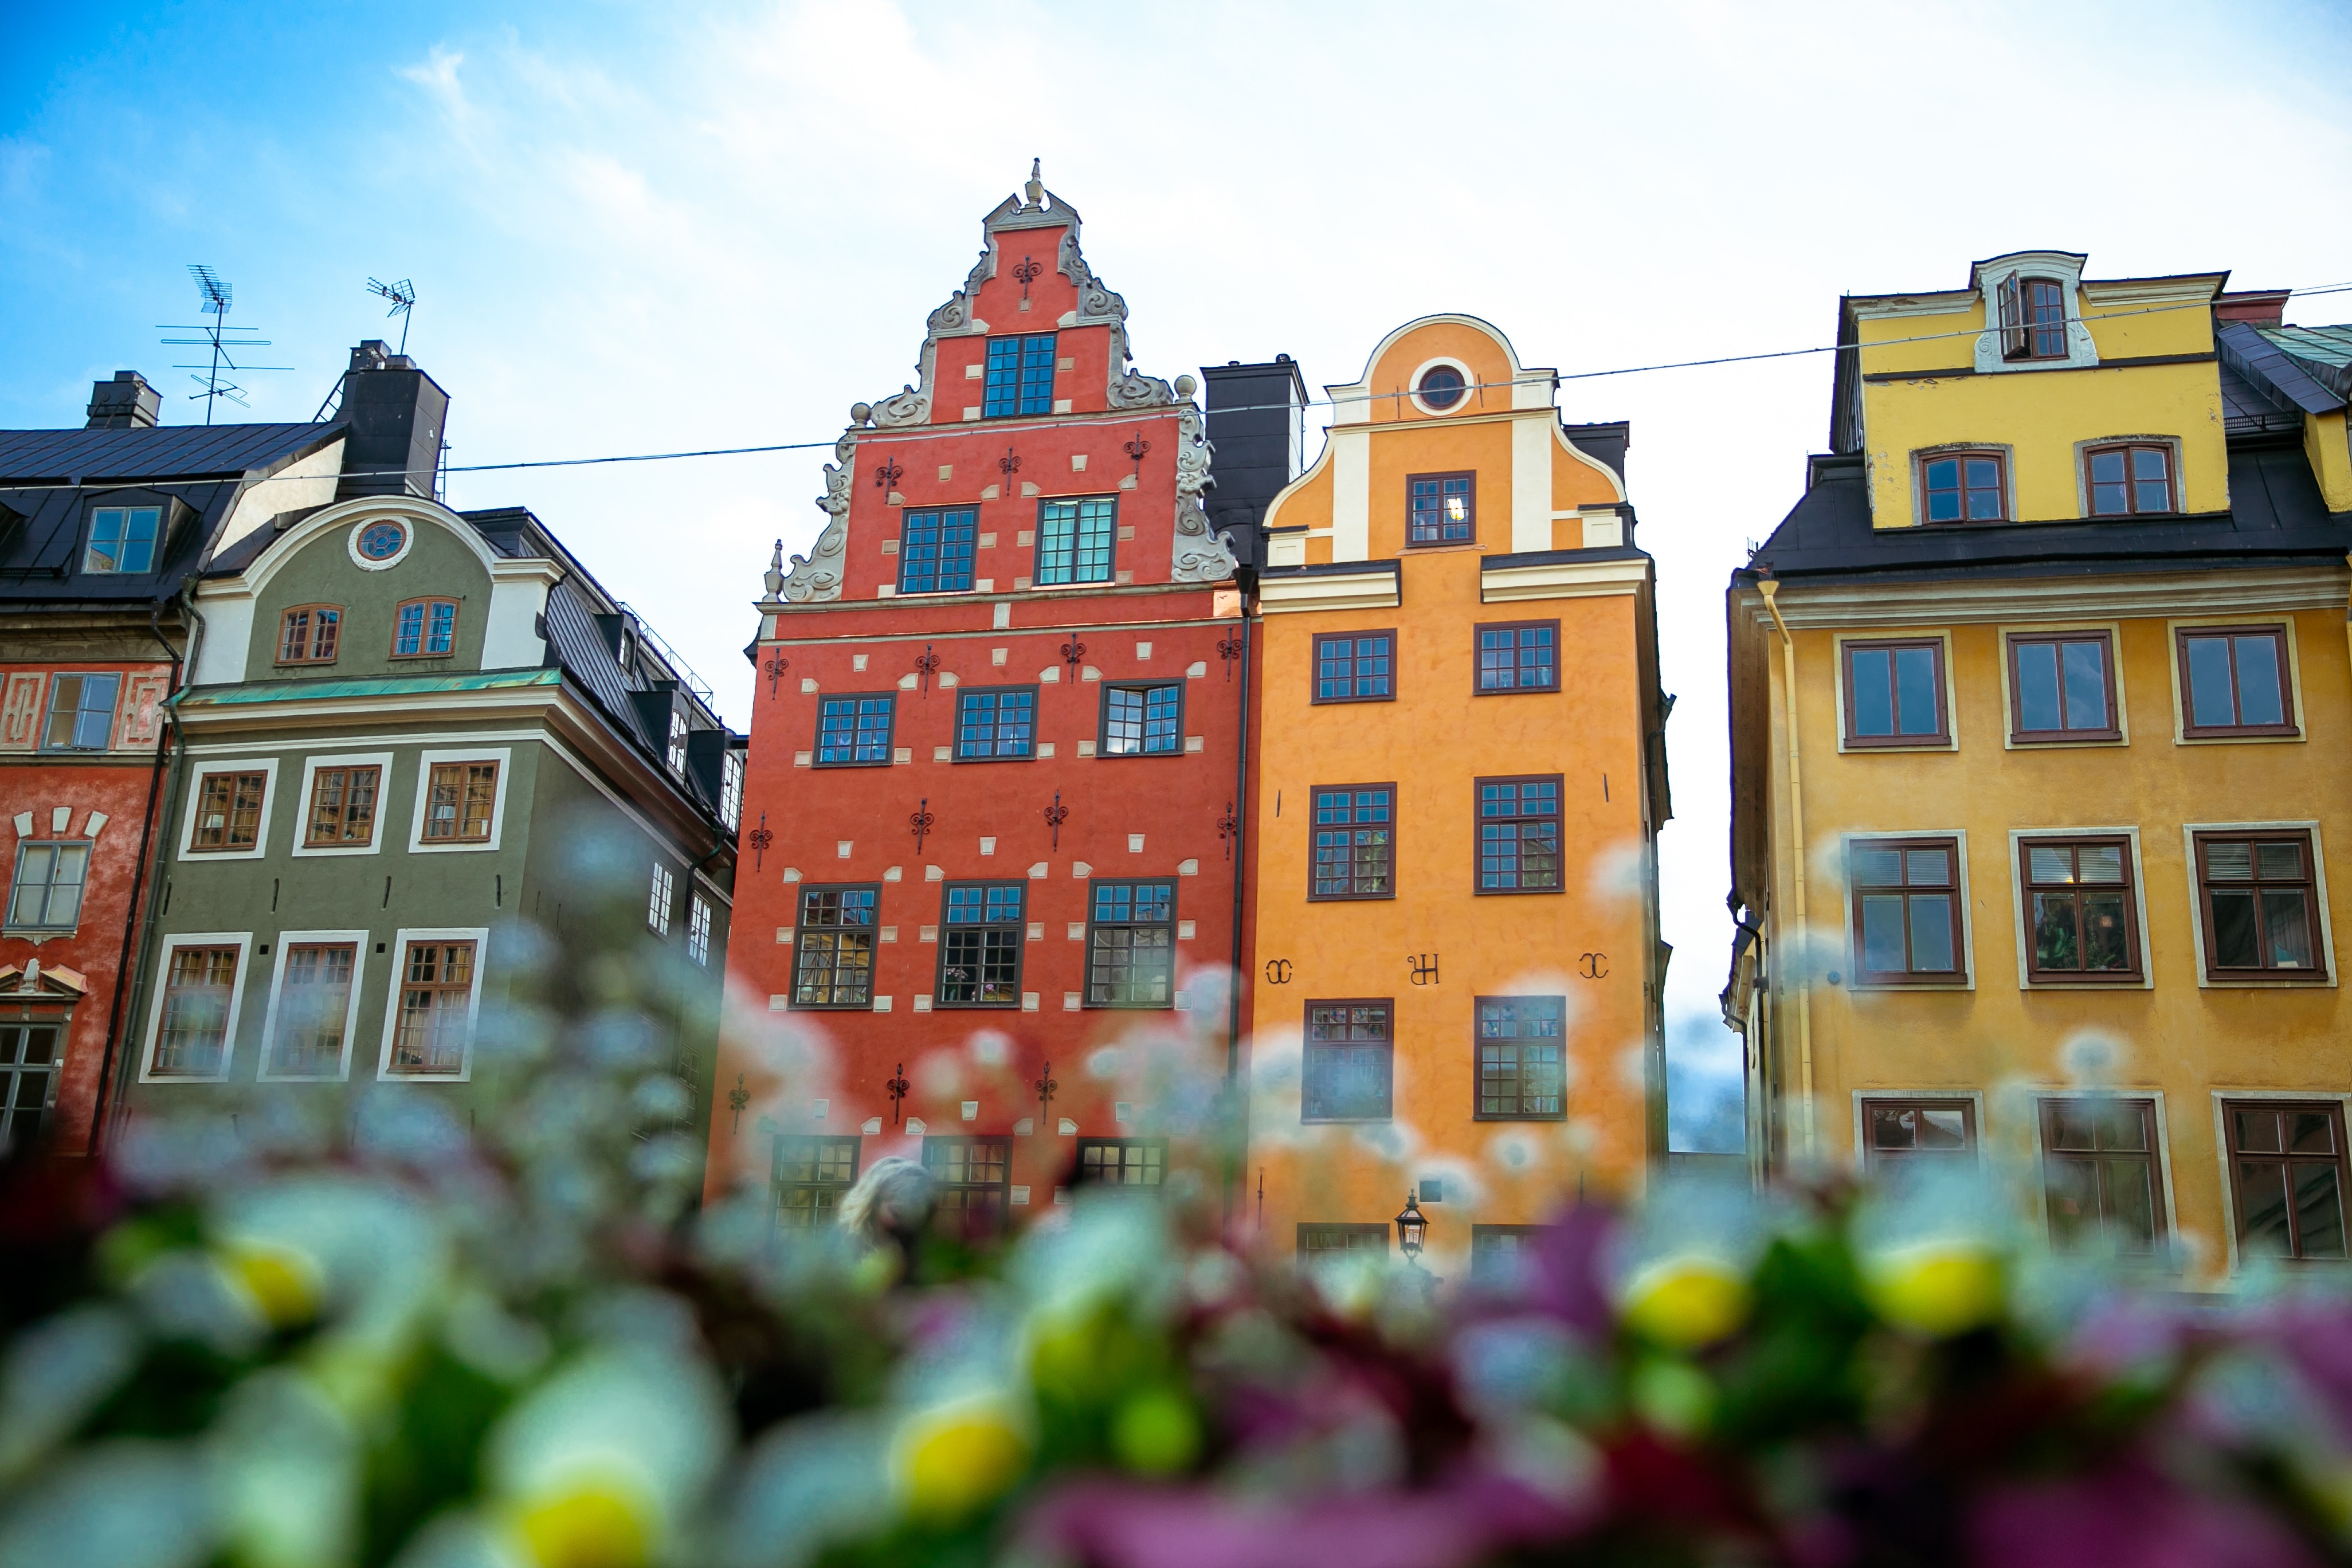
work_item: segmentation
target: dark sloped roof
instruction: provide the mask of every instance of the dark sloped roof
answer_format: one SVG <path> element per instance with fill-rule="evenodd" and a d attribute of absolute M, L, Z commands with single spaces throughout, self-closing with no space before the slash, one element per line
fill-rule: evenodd
<path fill-rule="evenodd" d="M 116 483 L 235 477 L 310 447 L 343 431 L 343 426 L 303 423 L 137 428 L 0 431 L 0 479 L 36 482 Z"/>
<path fill-rule="evenodd" d="M 2326 414 L 2345 407 L 2346 397 L 2311 374 L 2312 368 L 2278 346 L 2269 332 L 2247 322 L 2223 324 L 2216 333 L 2217 353 L 2225 365 L 2275 402 L 2300 413 Z"/>
<path fill-rule="evenodd" d="M 2352 400 L 2352 324 L 2312 328 L 2287 325 L 2257 329 L 2267 342 L 2292 358 L 2305 370 L 2340 398 Z"/>
<path fill-rule="evenodd" d="M 2226 359 L 2218 365 L 2219 384 L 2223 407 L 2225 434 L 2230 437 L 2263 434 L 2299 431 L 2305 414 L 2288 398 L 2273 389 L 2265 378 L 2241 374 Z"/>

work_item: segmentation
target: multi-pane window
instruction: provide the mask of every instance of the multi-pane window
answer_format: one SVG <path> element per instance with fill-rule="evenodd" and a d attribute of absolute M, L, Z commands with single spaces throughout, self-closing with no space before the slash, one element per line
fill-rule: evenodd
<path fill-rule="evenodd" d="M 379 766 L 321 766 L 313 770 L 304 842 L 306 847 L 350 847 L 368 846 L 373 840 L 381 774 Z"/>
<path fill-rule="evenodd" d="M 1958 984 L 1966 979 L 1960 958 L 1961 917 L 1957 839 L 1858 840 L 1848 850 L 1857 984 Z"/>
<path fill-rule="evenodd" d="M 1306 1005 L 1306 1033 L 1303 1067 L 1302 1119 L 1308 1121 L 1389 1120 L 1392 1113 L 1392 1005 L 1386 1000 L 1309 1001 Z"/>
<path fill-rule="evenodd" d="M 2114 665 L 2110 634 L 2101 631 L 2061 634 L 2021 634 L 2009 637 L 2012 739 L 2023 742 L 2119 739 L 2114 686 Z"/>
<path fill-rule="evenodd" d="M 1160 755 L 1179 753 L 1181 749 L 1181 686 L 1177 682 L 1147 686 L 1108 686 L 1105 689 L 1099 756 Z"/>
<path fill-rule="evenodd" d="M 342 609 L 327 604 L 292 607 L 283 614 L 277 663 L 281 665 L 332 663 L 337 657 Z"/>
<path fill-rule="evenodd" d="M 223 1069 L 228 1015 L 237 977 L 238 949 L 233 946 L 176 946 L 170 951 L 160 1024 L 150 1076 L 206 1078 L 218 1076 Z"/>
<path fill-rule="evenodd" d="M 1408 544 L 1419 545 L 1470 542 L 1475 539 L 1475 474 L 1467 472 L 1417 475 L 1408 477 Z"/>
<path fill-rule="evenodd" d="M 1113 582 L 1117 511 L 1115 498 L 1095 498 L 1073 500 L 1052 500 L 1040 503 L 1034 581 L 1038 586 Z"/>
<path fill-rule="evenodd" d="M 195 852 L 249 850 L 257 844 L 268 777 L 262 771 L 245 772 L 207 773 L 200 777 L 194 830 L 189 847 Z"/>
<path fill-rule="evenodd" d="M 1025 929 L 1024 920 L 1024 883 L 950 884 L 944 889 L 937 1000 L 942 1005 L 1016 1006 L 1020 1004 L 1019 973 Z"/>
<path fill-rule="evenodd" d="M 2007 518 L 2004 456 L 1998 452 L 1944 452 L 1921 457 L 1919 482 L 1927 521 L 1933 523 L 2001 521 Z"/>
<path fill-rule="evenodd" d="M 888 695 L 823 698 L 815 765 L 823 766 L 887 764 L 890 761 L 895 699 Z"/>
<path fill-rule="evenodd" d="M 264 1072 L 265 1077 L 334 1077 L 341 1073 L 358 948 L 354 942 L 289 944 L 286 952 L 278 1001 Z"/>
<path fill-rule="evenodd" d="M 672 921 L 675 887 L 674 875 L 665 862 L 657 860 L 653 864 L 646 919 L 647 928 L 658 935 L 667 937 Z"/>
<path fill-rule="evenodd" d="M 688 945 L 689 955 L 697 964 L 708 965 L 713 925 L 713 909 L 709 902 L 698 893 L 690 895 Z"/>
<path fill-rule="evenodd" d="M 2003 357 L 2011 360 L 2065 358 L 2067 352 L 2063 286 L 2058 280 L 2011 276 L 1998 286 L 1997 294 Z"/>
<path fill-rule="evenodd" d="M 0 1022 L 0 1160 L 30 1149 L 39 1137 L 53 1100 L 58 1079 L 61 1025 L 42 1023 Z"/>
<path fill-rule="evenodd" d="M 2283 625 L 2183 628 L 2177 633 L 2185 737 L 2298 734 L 2290 691 L 2286 632 Z"/>
<path fill-rule="evenodd" d="M 40 744 L 43 750 L 104 751 L 109 745 L 121 677 L 111 673 L 60 673 L 52 679 L 49 709 Z"/>
<path fill-rule="evenodd" d="M 788 1135 L 775 1137 L 772 1166 L 772 1196 L 776 1222 L 784 1227 L 802 1230 L 818 1230 L 833 1223 L 842 1197 L 855 1183 L 858 1173 L 861 1142 L 857 1136 Z"/>
<path fill-rule="evenodd" d="M 2222 1110 L 2228 1139 L 2241 1258 L 2340 1260 L 2347 1256 L 2344 1207 L 2347 1175 L 2344 1110 L 2338 1100 L 2296 1103 L 2225 1100 Z"/>
<path fill-rule="evenodd" d="M 745 774 L 745 752 L 741 747 L 731 745 L 723 753 L 719 808 L 722 823 L 730 832 L 740 828 Z"/>
<path fill-rule="evenodd" d="M 1394 784 L 1318 786 L 1312 792 L 1314 820 L 1311 900 L 1394 898 Z"/>
<path fill-rule="evenodd" d="M 867 1007 L 871 1005 L 878 888 L 869 887 L 804 888 L 802 893 L 797 931 L 793 1005 L 803 1007 Z"/>
<path fill-rule="evenodd" d="M 2029 937 L 2029 974 L 2035 981 L 2104 980 L 2137 977 L 2140 971 L 2130 841 L 2117 837 L 2078 840 L 2022 839 L 2020 849 Z"/>
<path fill-rule="evenodd" d="M 475 942 L 412 941 L 407 949 L 399 983 L 399 1011 L 388 1069 L 394 1074 L 452 1074 L 464 1070 L 477 952 Z"/>
<path fill-rule="evenodd" d="M 1056 336 L 1053 333 L 992 336 L 987 341 L 983 412 L 985 417 L 1052 413 Z"/>
<path fill-rule="evenodd" d="M 1552 1120 L 1564 1116 L 1565 1071 L 1563 1029 L 1564 996 L 1477 997 L 1475 1007 L 1478 1120 Z"/>
<path fill-rule="evenodd" d="M 8 900 L 5 925 L 9 930 L 75 930 L 86 883 L 91 846 L 88 842 L 28 841 L 20 843 Z"/>
<path fill-rule="evenodd" d="M 487 843 L 491 830 L 497 794 L 499 765 L 496 762 L 435 763 L 429 774 L 426 813 L 423 837 L 427 843 Z"/>
<path fill-rule="evenodd" d="M 2171 513 L 2175 510 L 2171 447 L 2162 444 L 2120 444 L 2089 448 L 2084 452 L 2085 483 L 2092 516 L 2105 516 Z"/>
<path fill-rule="evenodd" d="M 2166 1233 L 2158 1158 L 2158 1140 L 2154 1101 L 2143 1098 L 2047 1098 L 2041 1102 L 2042 1155 L 2046 1207 L 2053 1245 L 2063 1250 L 2105 1250 L 2127 1254 L 2152 1253 Z"/>
<path fill-rule="evenodd" d="M 1848 747 L 1942 744 L 1949 740 L 1944 700 L 1943 645 L 1939 638 L 1895 641 L 1843 643 L 1845 740 Z"/>
<path fill-rule="evenodd" d="M 957 761 L 1021 759 L 1033 756 L 1037 694 L 1035 687 L 961 689 L 958 702 L 956 757 Z"/>
<path fill-rule="evenodd" d="M 1500 1281 L 1514 1279 L 1526 1265 L 1531 1253 L 1549 1227 L 1539 1226 L 1474 1225 L 1471 1228 L 1471 1270 L 1474 1280 Z"/>
<path fill-rule="evenodd" d="M 977 534 L 975 508 L 906 511 L 902 521 L 899 593 L 904 595 L 971 591 Z"/>
<path fill-rule="evenodd" d="M 1173 1003 L 1175 885 L 1170 881 L 1097 881 L 1093 884 L 1088 927 L 1088 966 L 1086 1002 L 1090 1006 L 1166 1007 Z"/>
<path fill-rule="evenodd" d="M 1560 775 L 1476 780 L 1478 889 L 1479 893 L 1557 892 L 1562 889 L 1560 843 Z"/>
<path fill-rule="evenodd" d="M 1393 631 L 1318 636 L 1314 640 L 1316 702 L 1391 700 L 1395 697 Z"/>
<path fill-rule="evenodd" d="M 1079 1139 L 1075 1181 L 1080 1184 L 1158 1186 L 1162 1183 L 1166 1160 L 1166 1141 L 1156 1139 Z"/>
<path fill-rule="evenodd" d="M 688 753 L 689 731 L 686 714 L 680 710 L 673 708 L 669 716 L 666 761 L 673 773 L 683 775 Z"/>
<path fill-rule="evenodd" d="M 1389 1248 L 1391 1227 L 1387 1223 L 1299 1223 L 1297 1235 L 1297 1255 L 1301 1264 L 1350 1253 L 1371 1253 L 1385 1256 Z"/>
<path fill-rule="evenodd" d="M 1974 1162 L 1976 1147 L 1975 1109 L 1972 1100 L 1958 1099 L 1870 1098 L 1862 1102 L 1863 1152 L 1865 1169 L 1874 1173 L 1940 1168 L 1958 1161 Z"/>
<path fill-rule="evenodd" d="M 922 1164 L 932 1178 L 936 1222 L 950 1235 L 965 1240 L 982 1240 L 1000 1235 L 1004 1227 L 1010 1198 L 1010 1138 L 1003 1136 L 958 1137 L 927 1136 L 922 1144 Z"/>
<path fill-rule="evenodd" d="M 1519 625 L 1494 625 L 1478 626 L 1478 689 L 1481 693 L 1514 691 L 1556 691 L 1559 689 L 1559 626 L 1558 621 Z"/>
<path fill-rule="evenodd" d="M 2325 979 L 2312 840 L 2306 830 L 2199 832 L 2193 836 L 2207 975 L 2211 978 Z"/>
<path fill-rule="evenodd" d="M 156 506 L 97 508 L 92 511 L 90 533 L 82 569 L 88 574 L 148 574 L 153 567 L 161 529 L 162 509 Z"/>
<path fill-rule="evenodd" d="M 446 656 L 453 653 L 457 605 L 455 600 L 434 598 L 407 601 L 396 606 L 392 656 L 397 658 L 419 658 Z"/>

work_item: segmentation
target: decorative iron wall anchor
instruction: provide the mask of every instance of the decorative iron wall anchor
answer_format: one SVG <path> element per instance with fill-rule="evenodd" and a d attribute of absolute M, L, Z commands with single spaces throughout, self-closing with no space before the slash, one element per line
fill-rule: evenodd
<path fill-rule="evenodd" d="M 902 1102 L 910 1089 L 910 1084 L 904 1075 L 904 1067 L 902 1062 L 898 1064 L 893 1077 L 887 1080 L 884 1088 L 893 1105 L 893 1121 L 896 1125 L 900 1120 Z"/>
<path fill-rule="evenodd" d="M 1133 460 L 1135 475 L 1139 479 L 1139 467 L 1142 459 L 1151 448 L 1151 443 L 1139 433 L 1123 444 L 1123 449 Z"/>
<path fill-rule="evenodd" d="M 755 872 L 762 868 L 765 849 L 772 845 L 774 835 L 765 825 L 766 813 L 762 812 L 760 823 L 748 837 L 748 841 L 755 853 Z"/>
<path fill-rule="evenodd" d="M 1039 1120 L 1042 1127 L 1049 1119 L 1050 1106 L 1058 1089 L 1058 1082 L 1052 1077 L 1050 1060 L 1042 1064 L 1041 1075 L 1033 1082 L 1039 1098 L 1040 1112 Z"/>
<path fill-rule="evenodd" d="M 1229 861 L 1233 858 L 1233 846 L 1240 826 L 1233 801 L 1229 801 L 1218 823 L 1219 837 L 1224 843 L 1224 858 Z"/>
<path fill-rule="evenodd" d="M 884 461 L 877 465 L 873 470 L 875 488 L 887 491 L 895 488 L 903 476 L 904 470 L 894 457 L 886 457 Z"/>
<path fill-rule="evenodd" d="M 1589 952 L 1580 954 L 1579 960 L 1579 972 L 1581 977 L 1591 980 L 1596 980 L 1607 977 L 1610 972 L 1605 952 Z"/>
<path fill-rule="evenodd" d="M 1022 261 L 1012 269 L 1012 277 L 1022 285 L 1022 298 L 1025 302 L 1030 297 L 1030 285 L 1044 272 L 1044 267 L 1029 256 L 1024 256 Z"/>
<path fill-rule="evenodd" d="M 924 652 L 914 658 L 913 668 L 920 679 L 920 694 L 927 697 L 932 676 L 940 668 L 942 659 L 932 649 L 932 645 L 927 643 Z"/>
<path fill-rule="evenodd" d="M 1244 647 L 1241 635 L 1237 632 L 1226 636 L 1216 644 L 1216 650 L 1224 666 L 1225 679 L 1229 682 L 1232 679 L 1232 666 L 1240 657 Z"/>
<path fill-rule="evenodd" d="M 769 679 L 770 686 L 770 697 L 772 701 L 775 694 L 778 680 L 790 667 L 789 659 L 780 654 L 770 657 L 762 667 Z"/>
<path fill-rule="evenodd" d="M 740 1135 L 740 1119 L 751 1098 L 744 1085 L 744 1074 L 739 1073 L 736 1086 L 728 1091 L 726 1099 L 733 1117 L 731 1131 Z"/>
<path fill-rule="evenodd" d="M 915 838 L 918 856 L 922 857 L 924 839 L 935 825 L 934 816 L 928 811 L 928 797 L 922 797 L 918 812 L 909 816 L 910 831 Z"/>
<path fill-rule="evenodd" d="M 1417 986 L 1432 985 L 1439 983 L 1439 954 L 1435 952 L 1408 955 L 1408 966 L 1412 984 Z"/>
<path fill-rule="evenodd" d="M 1087 645 L 1074 637 L 1061 646 L 1060 652 L 1063 659 L 1071 668 L 1073 680 L 1076 679 L 1081 662 L 1087 650 Z"/>
<path fill-rule="evenodd" d="M 1058 850 L 1058 832 L 1068 815 L 1068 809 L 1061 804 L 1060 792 L 1056 789 L 1053 805 L 1043 809 L 1042 815 L 1052 832 L 1052 847 Z"/>
<path fill-rule="evenodd" d="M 1265 975 L 1268 984 L 1277 985 L 1290 984 L 1295 971 L 1290 961 L 1278 958 L 1268 960 L 1265 966 Z"/>
<path fill-rule="evenodd" d="M 1008 482 L 1013 475 L 1017 473 L 1022 468 L 1022 458 L 1016 454 L 1012 447 L 1008 445 L 1005 454 L 998 459 L 997 465 Z"/>

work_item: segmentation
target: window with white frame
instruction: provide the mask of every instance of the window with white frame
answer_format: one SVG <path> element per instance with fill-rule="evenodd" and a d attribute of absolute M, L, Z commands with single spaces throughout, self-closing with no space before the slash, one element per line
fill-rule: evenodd
<path fill-rule="evenodd" d="M 239 946 L 226 943 L 175 945 L 169 951 L 150 1077 L 207 1079 L 220 1077 L 226 1066 L 241 954 Z"/>
<path fill-rule="evenodd" d="M 6 928 L 13 931 L 73 931 L 77 926 L 92 846 L 87 842 L 30 841 L 20 844 L 7 903 Z"/>
<path fill-rule="evenodd" d="M 673 773 L 683 773 L 688 755 L 688 723 L 683 712 L 674 708 L 670 715 L 667 741 L 667 764 Z"/>
<path fill-rule="evenodd" d="M 647 918 L 648 927 L 657 934 L 667 936 L 671 926 L 675 882 L 673 875 L 666 864 L 657 860 L 653 867 Z"/>
<path fill-rule="evenodd" d="M 744 753 L 740 748 L 731 747 L 724 753 L 719 808 L 723 824 L 730 832 L 740 827 L 744 787 L 745 763 Z"/>
<path fill-rule="evenodd" d="M 688 940 L 689 954 L 698 964 L 708 965 L 713 917 L 711 905 L 698 893 L 690 896 Z"/>
<path fill-rule="evenodd" d="M 411 940 L 406 946 L 396 984 L 394 1032 L 385 1069 L 393 1076 L 453 1077 L 465 1071 L 478 944 L 473 941 Z"/>

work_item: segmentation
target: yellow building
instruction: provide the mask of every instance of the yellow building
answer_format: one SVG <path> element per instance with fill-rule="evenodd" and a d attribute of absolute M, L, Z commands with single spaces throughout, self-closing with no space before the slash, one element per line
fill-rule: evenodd
<path fill-rule="evenodd" d="M 1827 454 L 1811 459 L 1808 491 L 1728 589 L 1734 796 L 1733 905 L 1741 921 L 1725 1015 L 1748 1039 L 1751 1157 L 1769 1169 L 1819 1162 L 1892 1169 L 2012 1155 L 2054 1245 L 2157 1254 L 2209 1280 L 2256 1253 L 2342 1258 L 2352 1051 L 2332 926 L 2352 877 L 2330 878 L 2330 855 L 2352 851 L 2352 786 L 2340 752 L 2352 709 L 2346 623 L 2352 469 L 2344 421 L 2352 331 L 2281 327 L 2282 294 L 2223 294 L 2224 274 L 2085 280 L 2082 255 L 2032 251 L 1977 263 L 1964 289 L 1845 299 Z"/>
<path fill-rule="evenodd" d="M 1393 1243 L 1391 1220 L 1411 1194 L 1428 1219 L 1431 1260 L 1440 1270 L 1506 1250 L 1580 1188 L 1633 1189 L 1664 1148 L 1658 921 L 1653 837 L 1668 812 L 1650 557 L 1635 547 L 1623 476 L 1624 425 L 1563 426 L 1551 370 L 1521 366 L 1507 339 L 1486 321 L 1448 314 L 1409 322 L 1379 343 L 1360 383 L 1328 388 L 1334 408 L 1321 457 L 1267 507 L 1265 566 L 1257 586 L 1259 676 L 1251 905 L 1254 1046 L 1246 1204 L 1265 1246 L 1304 1254 Z"/>

